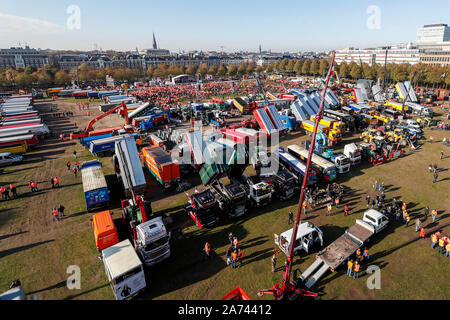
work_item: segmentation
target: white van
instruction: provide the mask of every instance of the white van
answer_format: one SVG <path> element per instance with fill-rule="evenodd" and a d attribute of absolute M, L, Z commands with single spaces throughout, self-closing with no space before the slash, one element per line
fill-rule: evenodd
<path fill-rule="evenodd" d="M 131 298 L 141 292 L 146 288 L 146 284 L 143 266 L 131 242 L 128 239 L 107 248 L 102 251 L 103 261 L 105 266 L 105 270 L 114 293 L 116 300 L 122 300 Z"/>

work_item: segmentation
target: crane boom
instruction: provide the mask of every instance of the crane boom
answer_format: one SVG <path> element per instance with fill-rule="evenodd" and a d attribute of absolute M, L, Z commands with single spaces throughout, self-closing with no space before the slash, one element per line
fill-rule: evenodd
<path fill-rule="evenodd" d="M 290 276 L 292 269 L 294 254 L 294 244 L 296 240 L 298 228 L 300 221 L 303 201 L 304 202 L 306 186 L 307 186 L 308 175 L 306 174 L 303 180 L 300 197 L 297 216 L 294 225 L 289 251 L 289 255 L 287 258 L 287 265 L 283 273 L 283 281 L 281 289 L 276 283 L 272 289 L 258 292 L 259 294 L 268 293 L 272 293 L 276 299 L 290 298 L 293 294 L 298 294 L 306 296 L 317 296 L 316 294 L 300 289 L 296 289 L 290 280 Z M 319 123 L 322 119 L 325 99 L 330 79 L 334 71 L 335 52 L 333 51 L 332 59 L 327 77 L 325 83 L 325 87 L 322 96 L 318 112 L 315 119 L 315 124 L 310 148 L 305 171 L 307 173 L 309 172 L 311 165 L 312 155 L 314 151 L 316 134 L 317 134 Z"/>
<path fill-rule="evenodd" d="M 118 110 L 123 108 L 125 117 L 126 125 L 130 125 L 129 121 L 127 109 L 125 102 L 123 102 L 118 106 L 117 106 L 98 116 L 91 120 L 86 128 L 85 133 L 87 133 L 92 130 L 93 125 L 98 121 L 111 114 Z"/>

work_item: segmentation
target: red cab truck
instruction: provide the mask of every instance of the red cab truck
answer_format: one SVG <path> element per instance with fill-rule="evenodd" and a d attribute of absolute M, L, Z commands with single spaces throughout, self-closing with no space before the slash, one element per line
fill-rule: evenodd
<path fill-rule="evenodd" d="M 156 147 L 148 147 L 142 149 L 142 157 L 145 165 L 150 172 L 157 180 L 161 185 L 167 188 L 179 182 L 180 178 L 180 169 L 179 164 L 173 161 L 170 154 L 159 147 L 155 146 Z"/>

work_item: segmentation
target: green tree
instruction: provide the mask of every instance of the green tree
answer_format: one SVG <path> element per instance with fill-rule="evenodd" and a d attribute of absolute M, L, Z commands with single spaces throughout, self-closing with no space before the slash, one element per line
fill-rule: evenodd
<path fill-rule="evenodd" d="M 318 75 L 320 70 L 320 65 L 318 60 L 316 59 L 314 59 L 311 64 L 310 69 L 310 73 L 314 75 Z"/>
<path fill-rule="evenodd" d="M 150 65 L 147 69 L 146 74 L 149 78 L 152 78 L 155 71 L 155 68 L 154 67 Z"/>
<path fill-rule="evenodd" d="M 264 70 L 264 66 L 257 66 L 255 70 L 255 72 L 259 73 L 258 74 L 262 73 L 265 69 Z"/>
<path fill-rule="evenodd" d="M 226 65 L 220 64 L 219 69 L 218 67 L 217 74 L 220 76 L 225 76 L 227 72 L 227 68 L 224 66 Z"/>
<path fill-rule="evenodd" d="M 246 69 L 246 74 L 250 75 L 254 73 L 256 68 L 256 64 L 253 62 L 251 63 L 249 63 Z"/>
<path fill-rule="evenodd" d="M 289 59 L 285 58 L 281 60 L 279 64 L 279 70 L 284 71 L 288 70 L 287 69 L 287 66 L 289 62 Z"/>
<path fill-rule="evenodd" d="M 23 72 L 17 76 L 15 81 L 18 88 L 22 88 L 24 89 L 28 88 L 32 86 L 32 78 L 30 74 Z"/>
<path fill-rule="evenodd" d="M 299 75 L 302 73 L 303 60 L 300 59 L 296 61 L 294 66 L 294 70 L 298 76 Z"/>
<path fill-rule="evenodd" d="M 350 70 L 349 66 L 346 62 L 342 62 L 339 66 L 339 74 L 341 78 L 348 78 L 350 75 Z"/>
<path fill-rule="evenodd" d="M 237 70 L 238 70 L 236 66 L 236 65 L 233 64 L 229 66 L 228 70 L 228 74 L 231 76 L 233 76 L 237 74 Z"/>
<path fill-rule="evenodd" d="M 242 76 L 243 75 L 246 73 L 247 68 L 246 64 L 242 63 L 241 63 L 238 68 L 237 70 L 238 74 Z"/>
<path fill-rule="evenodd" d="M 216 65 L 212 65 L 211 68 L 210 66 L 207 73 L 210 75 L 216 75 L 218 71 L 218 67 Z"/>
<path fill-rule="evenodd" d="M 290 59 L 286 66 L 286 71 L 292 72 L 293 70 L 294 72 L 294 69 L 296 62 L 294 59 Z"/>
<path fill-rule="evenodd" d="M 186 69 L 186 74 L 193 76 L 197 73 L 198 66 L 196 65 L 189 65 Z"/>
<path fill-rule="evenodd" d="M 71 78 L 69 74 L 65 71 L 61 70 L 55 74 L 55 83 L 58 85 L 63 85 L 70 84 L 71 80 Z"/>
<path fill-rule="evenodd" d="M 329 69 L 329 63 L 327 59 L 322 59 L 320 60 L 319 69 L 319 74 L 322 75 L 326 75 Z"/>
<path fill-rule="evenodd" d="M 275 64 L 274 63 L 270 63 L 272 64 L 267 65 L 266 70 L 267 73 L 271 73 L 273 72 L 275 68 Z"/>
<path fill-rule="evenodd" d="M 311 61 L 310 59 L 306 59 L 303 63 L 302 70 L 302 74 L 309 75 L 311 71 Z"/>
<path fill-rule="evenodd" d="M 359 65 L 353 62 L 350 65 L 350 75 L 352 79 L 356 80 L 361 78 L 362 77 L 361 73 L 361 69 Z"/>
<path fill-rule="evenodd" d="M 206 63 L 205 63 L 201 65 L 200 66 L 197 71 L 197 73 L 198 73 L 203 77 L 207 74 L 208 70 L 208 67 Z"/>
<path fill-rule="evenodd" d="M 37 81 L 39 86 L 43 87 L 47 87 L 53 84 L 54 81 L 50 74 L 49 74 L 46 72 L 39 72 L 38 75 Z"/>

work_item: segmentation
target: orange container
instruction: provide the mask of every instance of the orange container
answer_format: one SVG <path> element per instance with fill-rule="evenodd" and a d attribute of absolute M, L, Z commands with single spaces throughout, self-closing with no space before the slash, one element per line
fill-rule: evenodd
<path fill-rule="evenodd" d="M 94 236 L 97 248 L 100 251 L 117 243 L 118 243 L 118 235 L 110 211 L 102 211 L 104 212 L 97 213 L 93 215 L 92 221 L 94 233 Z"/>

